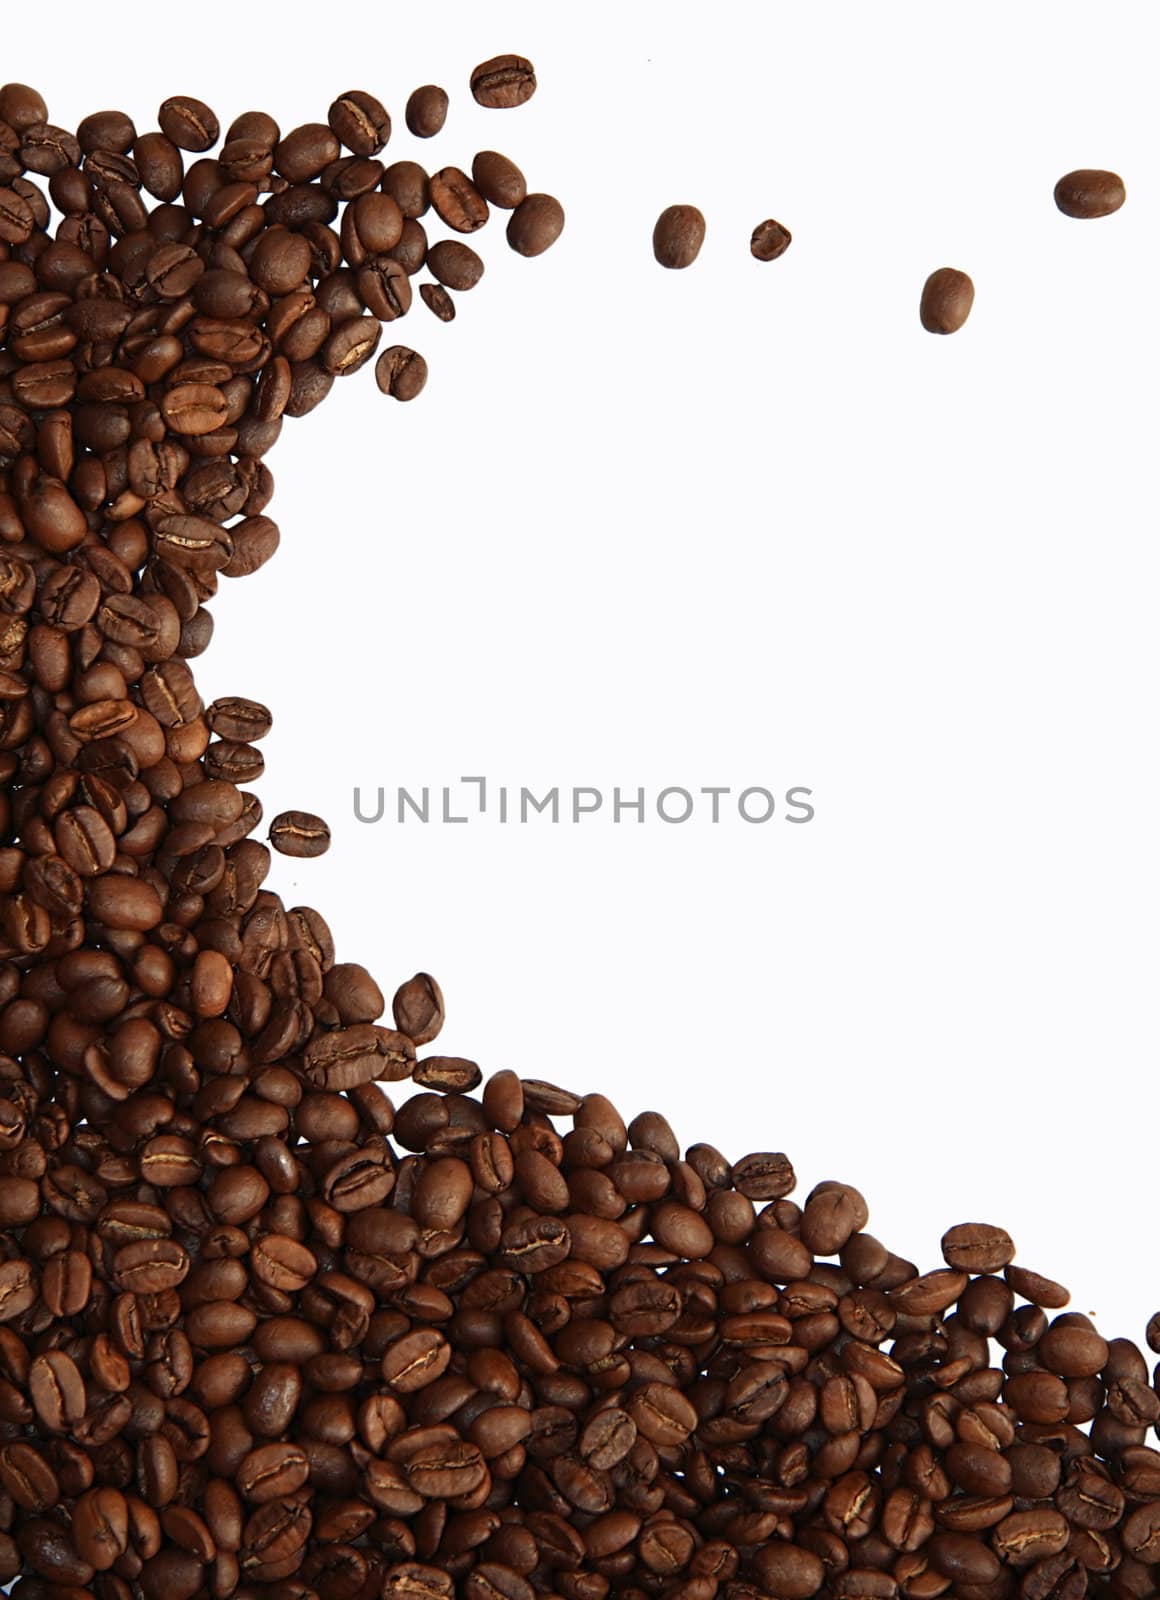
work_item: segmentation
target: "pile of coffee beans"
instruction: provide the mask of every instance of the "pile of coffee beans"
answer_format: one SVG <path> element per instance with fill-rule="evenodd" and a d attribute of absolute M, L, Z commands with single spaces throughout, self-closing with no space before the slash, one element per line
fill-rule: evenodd
<path fill-rule="evenodd" d="M 21 1600 L 572 1600 L 810 1600 L 1009 1600 L 1152 1596 L 1160 1563 L 1160 1398 L 1141 1351 L 1065 1311 L 1066 1290 L 1019 1265 L 1002 1228 L 969 1222 L 943 1237 L 944 1265 L 923 1273 L 872 1236 L 859 1191 L 827 1180 L 795 1204 L 791 1162 L 775 1151 L 729 1159 L 702 1142 L 683 1150 L 661 1114 L 623 1119 L 609 1100 L 431 1053 L 445 1014 L 438 983 L 418 973 L 391 1002 L 358 963 L 339 962 L 324 918 L 265 889 L 270 851 L 254 839 L 268 708 L 238 695 L 203 706 L 188 662 L 207 647 L 218 580 L 254 572 L 278 547 L 266 457 L 283 428 L 376 354 L 383 324 L 403 316 L 423 265 L 436 315 L 479 281 L 483 262 L 460 240 L 430 245 L 420 220 L 430 206 L 455 234 L 473 233 L 506 206 L 512 247 L 533 256 L 559 236 L 564 213 L 493 151 L 465 170 L 380 162 L 391 118 L 365 90 L 340 95 L 326 119 L 284 134 L 265 112 L 248 112 L 226 130 L 199 99 L 171 97 L 144 135 L 119 111 L 57 128 L 34 89 L 0 88 L 0 1576 Z M 528 61 L 504 56 L 472 73 L 472 93 L 487 107 L 521 104 L 536 84 Z M 326 849 L 323 820 L 294 810 L 270 824 L 273 847 L 299 857 Z M 403 400 L 423 388 L 423 358 L 395 345 L 376 360 L 379 387 Z M 427 85 L 407 102 L 410 131 L 429 138 L 441 128 L 447 97 Z M 674 264 L 699 246 L 696 214 L 684 207 L 659 241 Z M 381 1085 L 409 1081 L 415 1089 L 397 1108 Z"/>

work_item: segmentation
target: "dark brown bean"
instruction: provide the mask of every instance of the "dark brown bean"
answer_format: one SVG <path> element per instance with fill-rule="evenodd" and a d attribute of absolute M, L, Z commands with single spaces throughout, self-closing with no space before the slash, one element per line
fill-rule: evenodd
<path fill-rule="evenodd" d="M 1124 181 L 1116 173 L 1095 169 L 1081 169 L 1067 174 L 1057 182 L 1054 192 L 1056 207 L 1068 217 L 1083 219 L 1103 218 L 1122 208 L 1126 197 Z"/>
<path fill-rule="evenodd" d="M 974 302 L 974 284 L 967 274 L 955 268 L 945 267 L 933 271 L 924 284 L 920 304 L 920 319 L 924 330 L 937 334 L 951 334 L 962 328 L 968 318 Z"/>

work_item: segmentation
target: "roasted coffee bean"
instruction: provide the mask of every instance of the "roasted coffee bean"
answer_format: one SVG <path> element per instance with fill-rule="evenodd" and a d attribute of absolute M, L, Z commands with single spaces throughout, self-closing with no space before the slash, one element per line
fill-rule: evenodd
<path fill-rule="evenodd" d="M 660 215 L 653 231 L 653 252 L 658 264 L 671 269 L 686 269 L 696 260 L 705 239 L 705 218 L 697 207 L 685 204 L 668 206 Z"/>
<path fill-rule="evenodd" d="M 428 251 L 427 264 L 431 272 L 442 284 L 451 289 L 462 292 L 473 288 L 483 275 L 484 265 L 477 253 L 468 246 L 456 240 L 446 240 L 435 245 Z"/>
<path fill-rule="evenodd" d="M 489 215 L 488 205 L 467 175 L 460 168 L 448 167 L 433 174 L 429 181 L 430 203 L 443 222 L 457 232 L 468 233 L 476 231 L 487 222 Z"/>
<path fill-rule="evenodd" d="M 527 258 L 540 255 L 554 244 L 563 230 L 565 219 L 563 208 L 553 196 L 546 194 L 528 194 L 514 209 L 508 223 L 506 233 L 508 242 L 512 249 Z"/>
<path fill-rule="evenodd" d="M 190 96 L 174 96 L 163 102 L 158 113 L 158 122 L 162 131 L 178 148 L 194 152 L 205 152 L 214 146 L 220 135 L 220 127 L 216 116 L 202 101 Z"/>
<path fill-rule="evenodd" d="M 424 168 L 412 161 L 400 161 L 389 166 L 384 173 L 382 181 L 382 191 L 393 199 L 400 208 L 405 218 L 416 219 L 424 214 L 430 206 L 430 179 Z"/>
<path fill-rule="evenodd" d="M 1061 1309 L 1067 1305 L 1070 1299 L 1070 1292 L 1061 1285 L 1039 1274 L 1012 1264 L 1004 1270 L 1004 1276 L 1014 1292 L 1038 1306 L 1048 1309 Z"/>
<path fill-rule="evenodd" d="M 517 55 L 500 55 L 483 62 L 474 68 L 470 76 L 471 92 L 478 104 L 487 108 L 506 109 L 516 107 L 526 102 L 534 93 L 537 85 L 534 69 L 530 61 Z"/>
<path fill-rule="evenodd" d="M 282 854 L 300 858 L 312 858 L 324 854 L 330 847 L 330 829 L 322 819 L 308 813 L 295 811 L 280 814 L 271 822 L 269 836 L 272 846 Z"/>
<path fill-rule="evenodd" d="M 967 274 L 953 268 L 946 267 L 935 270 L 928 278 L 923 288 L 920 305 L 920 320 L 925 331 L 938 334 L 951 334 L 962 328 L 970 313 L 974 300 L 974 284 Z"/>
<path fill-rule="evenodd" d="M 414 400 L 422 391 L 427 381 L 427 363 L 421 355 L 405 346 L 392 346 L 382 352 L 378 358 L 375 369 L 376 381 L 381 392 L 401 401 Z"/>
<path fill-rule="evenodd" d="M 1115 173 L 1094 169 L 1081 169 L 1067 174 L 1057 182 L 1054 192 L 1055 202 L 1059 210 L 1069 217 L 1084 219 L 1100 218 L 1114 213 L 1124 204 L 1126 192 L 1123 180 Z"/>
<path fill-rule="evenodd" d="M 376 97 L 363 90 L 351 90 L 340 96 L 331 106 L 328 115 L 329 126 L 345 146 L 356 156 L 366 158 L 376 156 L 390 140 L 391 120 L 385 108 Z"/>
<path fill-rule="evenodd" d="M 751 253 L 758 261 L 767 262 L 778 259 L 788 249 L 792 239 L 790 232 L 780 223 L 772 219 L 767 219 L 757 225 L 751 236 L 750 245 Z"/>
<path fill-rule="evenodd" d="M 1065 1318 L 1061 1318 L 1050 1327 L 1038 1342 L 1037 1355 L 1045 1368 L 1067 1378 L 1093 1376 L 1102 1370 L 1108 1359 L 1109 1347 L 1093 1328 L 1068 1324 Z"/>
<path fill-rule="evenodd" d="M 415 137 L 430 138 L 442 131 L 447 113 L 449 101 L 446 91 L 435 85 L 424 85 L 413 91 L 406 104 L 405 119 L 408 129 Z"/>
<path fill-rule="evenodd" d="M 443 322 L 449 322 L 455 319 L 456 311 L 454 301 L 441 284 L 424 283 L 420 287 L 420 294 L 426 306 Z"/>
<path fill-rule="evenodd" d="M 474 156 L 472 166 L 472 179 L 477 189 L 486 201 L 502 209 L 513 210 L 527 197 L 527 186 L 523 173 L 510 159 L 495 151 L 481 151 Z"/>

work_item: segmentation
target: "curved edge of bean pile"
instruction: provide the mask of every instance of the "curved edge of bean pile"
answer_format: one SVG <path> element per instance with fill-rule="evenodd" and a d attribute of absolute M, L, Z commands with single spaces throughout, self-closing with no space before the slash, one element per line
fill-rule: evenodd
<path fill-rule="evenodd" d="M 430 267 L 421 298 L 445 321 L 483 263 L 460 239 L 430 243 L 420 218 L 431 209 L 454 234 L 473 233 L 504 207 L 513 249 L 535 256 L 559 237 L 564 212 L 494 151 L 464 169 L 380 162 L 391 119 L 374 95 L 350 90 L 317 122 L 283 134 L 267 113 L 246 112 L 226 132 L 201 100 L 173 96 L 143 136 L 123 112 L 98 112 L 68 133 L 27 86 L 0 88 L 0 1373 L 0 1579 L 24 1600 L 602 1600 L 1008 1599 L 1151 1596 L 1160 1559 L 1160 1453 L 1146 1443 L 1160 1406 L 1143 1353 L 1064 1310 L 1066 1290 L 1019 1265 L 1002 1228 L 969 1222 L 946 1233 L 943 1266 L 923 1273 L 872 1237 L 859 1191 L 827 1180 L 797 1206 L 788 1158 L 681 1146 L 659 1113 L 624 1121 L 609 1101 L 429 1053 L 445 1011 L 436 981 L 419 973 L 396 992 L 387 1028 L 384 995 L 364 967 L 338 962 L 325 920 L 264 888 L 270 852 L 254 839 L 267 708 L 238 696 L 203 705 L 187 662 L 206 647 L 217 582 L 258 568 L 278 546 L 266 457 L 283 427 L 376 353 L 382 325 L 408 312 L 412 277 Z M 474 69 L 470 90 L 485 109 L 517 108 L 536 88 L 530 61 L 505 55 Z M 326 848 L 325 823 L 293 811 L 269 826 L 276 848 L 305 857 Z M 378 357 L 379 386 L 403 400 L 422 388 L 422 358 L 399 345 Z M 407 102 L 414 137 L 440 131 L 448 96 L 427 84 Z M 381 1084 L 409 1079 L 418 1090 L 396 1109 Z"/>

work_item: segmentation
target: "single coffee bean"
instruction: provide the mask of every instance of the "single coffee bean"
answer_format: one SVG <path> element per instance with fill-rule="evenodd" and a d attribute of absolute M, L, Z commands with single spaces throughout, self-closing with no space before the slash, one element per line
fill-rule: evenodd
<path fill-rule="evenodd" d="M 309 1461 L 304 1451 L 295 1445 L 284 1443 L 270 1443 L 258 1447 L 247 1454 L 238 1467 L 236 1479 L 237 1487 L 242 1496 L 253 1504 L 266 1504 L 292 1494 L 306 1483 L 309 1473 Z"/>
<path fill-rule="evenodd" d="M 444 127 L 449 101 L 446 91 L 435 85 L 428 84 L 415 89 L 408 99 L 405 110 L 405 119 L 408 129 L 415 137 L 424 138 L 435 137 Z"/>
<path fill-rule="evenodd" d="M 509 158 L 495 151 L 479 151 L 472 161 L 472 179 L 477 189 L 486 201 L 502 209 L 515 210 L 527 196 L 527 185 L 523 173 Z"/>
<path fill-rule="evenodd" d="M 821 1558 L 809 1549 L 779 1539 L 766 1541 L 759 1547 L 754 1559 L 755 1570 L 765 1593 L 782 1597 L 786 1600 L 809 1600 L 822 1588 L 826 1575 L 826 1568 Z"/>
<path fill-rule="evenodd" d="M 685 269 L 696 260 L 705 239 L 705 218 L 697 207 L 685 204 L 668 206 L 660 215 L 653 231 L 653 254 L 659 264 L 670 269 Z"/>
<path fill-rule="evenodd" d="M 923 288 L 920 305 L 920 320 L 925 331 L 938 334 L 949 334 L 958 331 L 968 319 L 974 300 L 974 285 L 968 275 L 956 269 L 947 267 L 938 269 L 929 276 Z"/>
<path fill-rule="evenodd" d="M 534 94 L 537 84 L 532 62 L 518 55 L 500 55 L 483 62 L 474 68 L 470 76 L 470 88 L 476 102 L 486 108 L 503 109 L 514 108 L 526 102 Z"/>
<path fill-rule="evenodd" d="M 792 235 L 783 225 L 773 219 L 767 219 L 757 225 L 752 234 L 750 244 L 751 253 L 758 261 L 767 262 L 775 260 L 785 253 L 792 241 Z"/>
<path fill-rule="evenodd" d="M 1079 169 L 1063 176 L 1055 186 L 1054 197 L 1057 208 L 1067 216 L 1080 219 L 1092 219 L 1108 216 L 1121 208 L 1126 198 L 1124 181 L 1116 173 L 1095 169 Z"/>
<path fill-rule="evenodd" d="M 194 152 L 205 152 L 214 146 L 220 135 L 220 125 L 212 110 L 201 101 L 192 96 L 174 96 L 163 102 L 158 113 L 159 126 L 167 138 L 178 148 Z"/>
<path fill-rule="evenodd" d="M 1002 1229 L 987 1224 L 967 1223 L 952 1228 L 943 1235 L 941 1246 L 944 1259 L 950 1267 L 973 1273 L 994 1273 L 1010 1263 L 1014 1254 L 1014 1247 L 1009 1235 Z"/>
<path fill-rule="evenodd" d="M 330 847 L 330 831 L 328 825 L 320 818 L 306 812 L 287 812 L 280 814 L 271 821 L 269 836 L 272 846 L 282 854 L 300 858 L 312 858 L 324 854 Z"/>
<path fill-rule="evenodd" d="M 391 121 L 387 111 L 376 97 L 363 90 L 351 90 L 338 97 L 329 109 L 328 120 L 331 130 L 354 155 L 366 158 L 378 155 L 390 139 Z"/>
<path fill-rule="evenodd" d="M 421 355 L 405 346 L 392 346 L 382 352 L 377 361 L 375 371 L 376 382 L 381 392 L 401 401 L 413 401 L 422 391 L 427 381 L 427 363 Z"/>
<path fill-rule="evenodd" d="M 1037 1353 L 1044 1366 L 1050 1371 L 1067 1378 L 1094 1376 L 1106 1365 L 1109 1353 L 1108 1345 L 1093 1328 L 1067 1325 L 1063 1318 L 1052 1325 L 1039 1341 Z"/>
<path fill-rule="evenodd" d="M 545 194 L 528 194 L 516 207 L 509 220 L 506 232 L 508 242 L 512 249 L 527 258 L 540 255 L 554 244 L 563 230 L 565 219 L 563 208 L 553 196 Z"/>
<path fill-rule="evenodd" d="M 489 215 L 487 204 L 468 176 L 458 167 L 446 167 L 432 175 L 429 182 L 430 203 L 445 224 L 458 232 L 467 233 L 476 231 L 487 222 Z"/>
<path fill-rule="evenodd" d="M 456 308 L 453 300 L 441 284 L 425 283 L 420 286 L 420 295 L 425 305 L 443 322 L 449 322 L 455 319 Z"/>
<path fill-rule="evenodd" d="M 460 241 L 446 240 L 438 243 L 429 250 L 427 257 L 427 265 L 435 277 L 448 288 L 463 292 L 473 288 L 483 275 L 484 263 L 475 251 Z"/>

